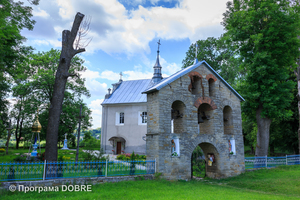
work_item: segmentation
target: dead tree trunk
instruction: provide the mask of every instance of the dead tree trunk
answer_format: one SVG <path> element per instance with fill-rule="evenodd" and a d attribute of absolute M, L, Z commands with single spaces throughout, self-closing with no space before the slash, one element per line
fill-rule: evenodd
<path fill-rule="evenodd" d="M 62 33 L 62 49 L 60 57 L 59 65 L 56 74 L 53 95 L 50 103 L 51 103 L 49 110 L 49 116 L 47 129 L 46 140 L 45 159 L 48 161 L 57 161 L 57 153 L 58 133 L 60 116 L 62 109 L 62 105 L 64 97 L 65 88 L 68 77 L 75 76 L 69 73 L 70 63 L 72 58 L 77 54 L 85 51 L 85 48 L 74 49 L 73 44 L 77 34 L 78 30 L 83 19 L 84 15 L 78 12 L 75 17 L 71 31 L 65 29 Z"/>

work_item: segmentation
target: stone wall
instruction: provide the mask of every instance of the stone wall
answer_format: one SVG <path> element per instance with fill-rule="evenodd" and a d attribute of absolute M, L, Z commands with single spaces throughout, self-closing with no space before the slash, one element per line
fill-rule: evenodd
<path fill-rule="evenodd" d="M 0 190 L 3 189 L 9 190 L 9 186 L 14 185 L 19 189 L 19 185 L 25 186 L 42 187 L 58 186 L 65 185 L 93 185 L 101 183 L 114 182 L 127 181 L 142 180 L 140 179 L 150 180 L 154 179 L 154 175 L 150 174 L 151 175 L 141 175 L 127 176 L 107 177 L 95 177 L 79 178 L 59 179 L 35 181 L 24 181 L 4 182 L 0 182 Z"/>
<path fill-rule="evenodd" d="M 216 78 L 206 66 L 203 64 L 191 72 L 186 74 L 162 88 L 159 91 L 147 94 L 148 117 L 146 144 L 147 159 L 156 159 L 157 163 L 157 172 L 161 172 L 166 179 L 182 179 L 189 180 L 191 177 L 191 156 L 194 149 L 199 145 L 203 151 L 207 162 L 208 160 L 208 154 L 214 154 L 215 160 L 212 166 L 207 166 L 206 175 L 212 178 L 219 178 L 237 175 L 244 171 L 244 149 L 242 131 L 241 111 L 240 100 L 222 81 Z M 171 157 L 172 144 L 171 140 L 174 138 L 179 138 L 180 157 Z M 172 107 L 174 110 L 174 101 L 177 107 L 181 105 L 180 111 L 181 117 L 174 119 L 174 134 L 171 130 Z M 236 155 L 231 155 L 229 149 L 229 140 L 234 140 L 236 148 Z M 198 127 L 198 115 L 208 117 Z M 192 79 L 196 80 L 192 83 Z"/>

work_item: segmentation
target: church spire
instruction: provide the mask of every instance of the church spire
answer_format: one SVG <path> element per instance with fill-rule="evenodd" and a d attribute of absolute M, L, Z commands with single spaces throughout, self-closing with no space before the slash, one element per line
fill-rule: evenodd
<path fill-rule="evenodd" d="M 161 44 L 160 45 L 160 40 L 156 43 L 158 43 L 158 47 L 157 56 L 156 62 L 153 68 L 154 68 L 154 72 L 153 77 L 152 79 L 154 83 L 157 83 L 161 81 L 162 79 L 161 68 L 162 68 L 159 61 L 159 47 Z"/>

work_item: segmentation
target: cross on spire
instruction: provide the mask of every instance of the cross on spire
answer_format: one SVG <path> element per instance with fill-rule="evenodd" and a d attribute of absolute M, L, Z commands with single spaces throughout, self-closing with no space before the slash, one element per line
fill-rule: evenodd
<path fill-rule="evenodd" d="M 160 38 L 158 42 L 157 41 L 158 45 L 158 52 L 159 50 L 159 46 L 161 45 L 160 42 Z"/>
<path fill-rule="evenodd" d="M 121 71 L 119 75 L 120 75 L 120 80 L 122 80 L 122 77 L 123 75 Z"/>

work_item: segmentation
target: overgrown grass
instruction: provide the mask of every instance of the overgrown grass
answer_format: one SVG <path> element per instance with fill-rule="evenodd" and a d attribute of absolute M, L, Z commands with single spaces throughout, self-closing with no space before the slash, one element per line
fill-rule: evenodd
<path fill-rule="evenodd" d="M 7 200 L 28 199 L 75 199 L 130 199 L 227 199 L 296 199 L 300 199 L 300 166 L 286 166 L 268 170 L 264 169 L 246 173 L 236 177 L 219 180 L 205 179 L 201 181 L 192 180 L 188 182 L 178 181 L 171 182 L 163 180 L 143 181 L 128 181 L 116 183 L 106 183 L 92 186 L 92 192 L 43 192 L 39 194 L 36 192 L 29 192 L 25 194 L 20 192 L 2 192 L 2 198 Z"/>

